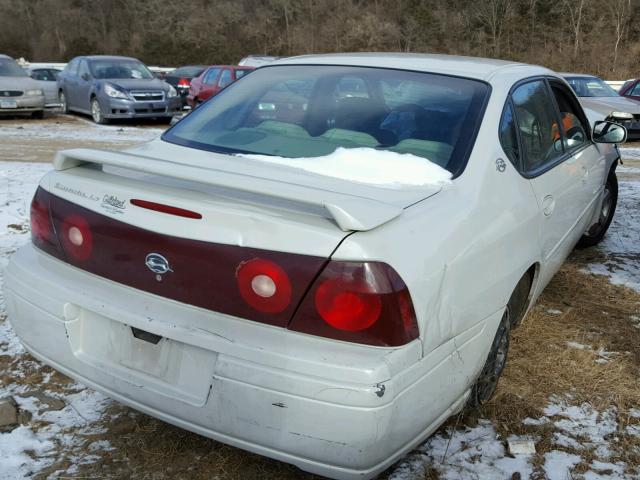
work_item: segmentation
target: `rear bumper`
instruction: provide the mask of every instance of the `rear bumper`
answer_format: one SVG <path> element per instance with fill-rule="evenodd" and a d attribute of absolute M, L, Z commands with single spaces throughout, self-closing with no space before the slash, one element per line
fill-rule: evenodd
<path fill-rule="evenodd" d="M 4 287 L 9 319 L 17 335 L 32 354 L 67 375 L 134 408 L 181 427 L 222 442 L 295 465 L 304 470 L 335 478 L 373 478 L 433 431 L 465 402 L 467 386 L 451 386 L 451 371 L 472 363 L 482 345 L 485 322 L 456 339 L 457 346 L 445 344 L 422 360 L 415 361 L 418 341 L 396 350 L 346 345 L 227 317 L 150 295 L 88 274 L 51 257 L 28 245 L 14 254 L 5 272 Z M 164 337 L 156 346 L 133 338 L 130 326 Z"/>

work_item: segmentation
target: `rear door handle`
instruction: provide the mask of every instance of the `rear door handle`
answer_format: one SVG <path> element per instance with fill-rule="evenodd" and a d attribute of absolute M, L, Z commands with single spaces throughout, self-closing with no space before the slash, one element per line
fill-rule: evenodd
<path fill-rule="evenodd" d="M 549 216 L 553 213 L 555 206 L 555 200 L 553 196 L 549 195 L 545 196 L 542 203 L 542 207 L 543 213 L 545 216 Z"/>

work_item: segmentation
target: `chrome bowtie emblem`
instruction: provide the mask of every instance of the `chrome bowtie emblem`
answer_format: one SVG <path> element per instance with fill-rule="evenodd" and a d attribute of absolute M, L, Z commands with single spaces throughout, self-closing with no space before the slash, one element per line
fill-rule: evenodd
<path fill-rule="evenodd" d="M 501 173 L 505 171 L 506 169 L 506 163 L 502 158 L 498 158 L 496 161 L 496 170 Z"/>
<path fill-rule="evenodd" d="M 161 275 L 173 271 L 170 266 L 169 261 L 165 257 L 160 254 L 156 253 L 149 253 L 146 257 L 145 261 L 145 265 L 153 272 L 157 274 L 156 279 L 161 282 Z"/>

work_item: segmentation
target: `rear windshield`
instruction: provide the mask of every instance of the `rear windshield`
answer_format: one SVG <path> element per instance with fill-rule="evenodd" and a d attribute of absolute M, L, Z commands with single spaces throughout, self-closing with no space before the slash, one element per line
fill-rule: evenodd
<path fill-rule="evenodd" d="M 565 77 L 566 80 L 575 92 L 578 97 L 616 97 L 620 94 L 598 77 Z"/>
<path fill-rule="evenodd" d="M 186 67 L 181 67 L 173 71 L 168 74 L 169 76 L 180 77 L 187 77 L 191 78 L 199 76 L 207 67 L 201 66 L 188 66 Z"/>
<path fill-rule="evenodd" d="M 0 76 L 17 77 L 23 77 L 28 76 L 24 69 L 19 66 L 13 59 L 0 59 Z"/>
<path fill-rule="evenodd" d="M 150 79 L 154 78 L 153 74 L 149 71 L 145 65 L 138 61 L 132 60 L 93 60 L 89 62 L 92 76 L 97 79 Z"/>
<path fill-rule="evenodd" d="M 429 160 L 445 168 L 455 175 L 463 168 L 489 89 L 487 85 L 478 81 L 426 73 L 363 67 L 323 66 L 301 66 L 266 66 L 241 79 L 201 106 L 163 135 L 164 140 L 199 149 L 230 153 L 251 153 L 293 158 L 326 156 L 339 148 L 371 148 L 415 155 Z"/>

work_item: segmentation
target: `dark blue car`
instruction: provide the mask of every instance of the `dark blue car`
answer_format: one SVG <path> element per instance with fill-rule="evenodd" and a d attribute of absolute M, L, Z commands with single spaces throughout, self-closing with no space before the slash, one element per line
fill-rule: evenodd
<path fill-rule="evenodd" d="M 155 118 L 170 122 L 173 116 L 179 114 L 182 106 L 181 99 L 174 87 L 155 77 L 143 63 L 134 58 L 114 56 L 85 56 L 73 58 L 59 75 L 58 84 L 59 101 L 64 112 L 74 111 L 91 115 L 95 123 L 106 124 L 110 119 Z"/>

